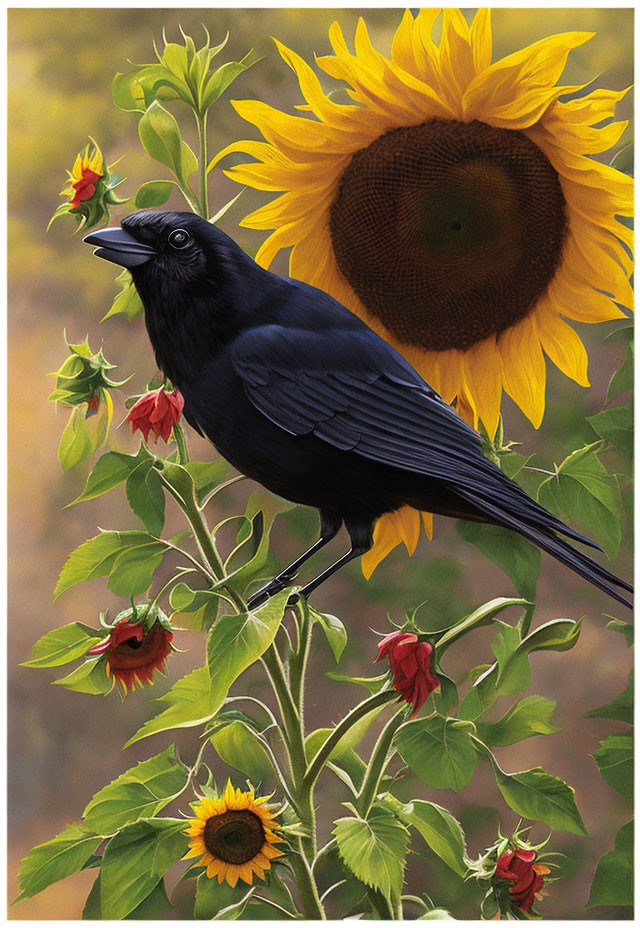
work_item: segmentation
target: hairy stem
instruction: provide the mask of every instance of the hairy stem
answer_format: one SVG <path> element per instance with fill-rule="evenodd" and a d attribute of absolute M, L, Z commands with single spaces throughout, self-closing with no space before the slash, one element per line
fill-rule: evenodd
<path fill-rule="evenodd" d="M 179 463 L 183 465 L 189 462 L 189 456 L 184 432 L 181 426 L 177 422 L 173 427 L 173 434 L 176 442 L 178 454 Z"/>
<path fill-rule="evenodd" d="M 376 743 L 364 776 L 361 788 L 355 803 L 358 812 L 362 818 L 366 818 L 379 791 L 380 782 L 390 758 L 389 754 L 393 738 L 404 718 L 406 709 L 402 708 L 389 720 L 380 734 Z"/>

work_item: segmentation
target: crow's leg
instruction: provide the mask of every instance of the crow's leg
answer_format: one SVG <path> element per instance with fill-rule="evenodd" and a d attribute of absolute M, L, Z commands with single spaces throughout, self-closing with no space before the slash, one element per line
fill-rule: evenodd
<path fill-rule="evenodd" d="M 376 520 L 352 520 L 345 517 L 345 523 L 351 539 L 351 549 L 337 561 L 331 565 L 318 576 L 303 587 L 299 594 L 306 598 L 323 582 L 352 560 L 366 553 L 373 546 L 373 528 Z M 289 605 L 294 604 L 297 600 L 297 595 L 289 599 Z"/>
<path fill-rule="evenodd" d="M 247 604 L 250 609 L 255 608 L 277 593 L 286 588 L 295 577 L 298 570 L 309 558 L 333 539 L 338 532 L 342 524 L 342 519 L 332 514 L 320 512 L 321 532 L 319 540 L 262 588 L 248 598 Z"/>

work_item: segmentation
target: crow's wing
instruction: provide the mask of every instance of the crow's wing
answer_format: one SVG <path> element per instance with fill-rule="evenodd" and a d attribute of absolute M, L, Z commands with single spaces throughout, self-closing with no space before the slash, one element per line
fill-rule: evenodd
<path fill-rule="evenodd" d="M 253 405 L 276 425 L 293 435 L 312 434 L 338 448 L 390 466 L 440 480 L 486 513 L 490 519 L 514 526 L 514 520 L 547 531 L 558 531 L 598 548 L 591 540 L 570 528 L 538 504 L 482 454 L 480 436 L 466 424 L 394 349 L 341 306 L 342 313 L 330 313 L 321 329 L 316 318 L 293 312 L 280 314 L 286 324 L 269 324 L 246 330 L 233 344 L 233 364 Z"/>

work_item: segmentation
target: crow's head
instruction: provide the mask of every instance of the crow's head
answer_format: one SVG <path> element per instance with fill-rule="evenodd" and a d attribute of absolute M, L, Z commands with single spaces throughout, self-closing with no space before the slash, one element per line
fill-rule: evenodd
<path fill-rule="evenodd" d="M 124 217 L 120 227 L 102 229 L 83 237 L 86 243 L 97 246 L 96 255 L 131 270 L 135 282 L 150 283 L 155 280 L 185 284 L 209 278 L 215 278 L 228 260 L 230 251 L 239 251 L 232 240 L 210 223 L 190 212 L 159 212 L 152 210 L 143 210 Z"/>

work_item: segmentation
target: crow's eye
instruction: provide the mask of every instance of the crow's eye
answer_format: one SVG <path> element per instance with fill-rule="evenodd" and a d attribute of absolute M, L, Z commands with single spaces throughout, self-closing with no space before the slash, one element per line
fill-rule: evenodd
<path fill-rule="evenodd" d="M 183 248 L 190 242 L 191 238 L 190 234 L 185 229 L 177 229 L 172 231 L 168 237 L 168 240 L 171 246 L 177 249 Z"/>

